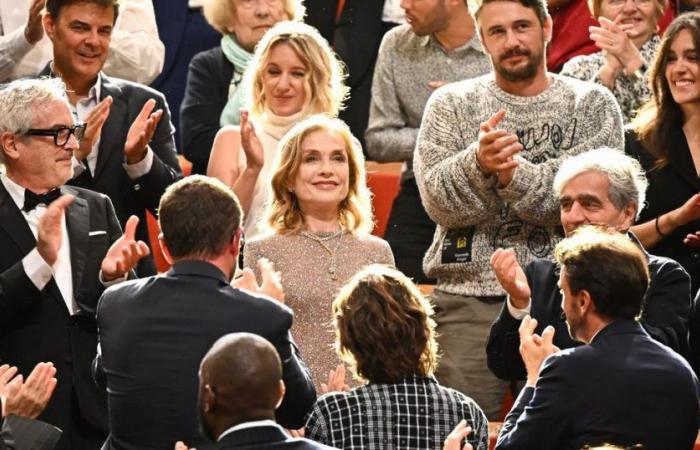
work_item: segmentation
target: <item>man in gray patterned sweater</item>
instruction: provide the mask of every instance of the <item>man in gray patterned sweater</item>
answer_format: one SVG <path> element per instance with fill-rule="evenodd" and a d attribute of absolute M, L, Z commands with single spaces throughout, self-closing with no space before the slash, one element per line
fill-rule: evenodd
<path fill-rule="evenodd" d="M 543 0 L 474 0 L 470 5 L 484 49 L 491 57 L 493 73 L 442 87 L 433 94 L 427 105 L 414 154 L 414 170 L 423 203 L 429 215 L 438 225 L 433 242 L 423 262 L 426 274 L 439 280 L 433 295 L 443 356 L 437 377 L 442 383 L 462 391 L 473 397 L 491 420 L 498 418 L 505 385 L 490 373 L 486 365 L 485 345 L 489 328 L 501 308 L 504 293 L 490 267 L 489 257 L 497 247 L 514 247 L 522 265 L 537 257 L 548 257 L 559 238 L 558 202 L 552 190 L 552 181 L 562 159 L 590 149 L 605 146 L 621 149 L 623 144 L 622 120 L 619 106 L 610 92 L 597 85 L 546 72 L 545 47 L 551 36 L 552 22 Z"/>
<path fill-rule="evenodd" d="M 412 158 L 425 105 L 434 89 L 449 82 L 459 81 L 488 73 L 491 66 L 475 32 L 473 20 L 469 13 L 465 0 L 422 0 L 402 3 L 409 23 L 392 29 L 385 35 L 380 48 L 373 78 L 369 125 L 365 135 L 368 155 L 377 162 L 404 162 L 400 191 L 393 204 L 388 226 L 384 237 L 390 245 L 398 268 L 417 283 L 431 283 L 423 274 L 422 259 L 432 240 L 436 225 L 427 215 L 422 205 L 413 173 Z"/>

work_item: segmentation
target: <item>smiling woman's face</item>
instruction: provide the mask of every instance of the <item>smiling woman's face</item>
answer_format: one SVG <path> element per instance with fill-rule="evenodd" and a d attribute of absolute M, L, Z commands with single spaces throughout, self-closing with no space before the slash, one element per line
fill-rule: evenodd
<path fill-rule="evenodd" d="M 229 33 L 234 34 L 239 45 L 250 53 L 254 51 L 255 47 L 267 30 L 277 23 L 284 20 L 288 20 L 284 7 L 284 0 L 232 0 L 234 7 L 234 15 L 231 23 L 227 28 Z"/>
<path fill-rule="evenodd" d="M 340 204 L 348 195 L 349 190 L 350 172 L 345 140 L 340 135 L 323 129 L 319 129 L 308 134 L 301 143 L 301 161 L 292 188 L 303 213 L 313 209 L 338 211 Z"/>

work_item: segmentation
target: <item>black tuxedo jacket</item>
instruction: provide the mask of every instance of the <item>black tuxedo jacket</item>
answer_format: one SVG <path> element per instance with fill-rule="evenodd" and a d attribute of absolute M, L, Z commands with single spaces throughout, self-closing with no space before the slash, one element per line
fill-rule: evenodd
<path fill-rule="evenodd" d="M 95 356 L 97 340 L 94 314 L 98 300 L 104 289 L 98 278 L 101 262 L 111 244 L 121 236 L 121 230 L 110 201 L 106 196 L 83 189 L 65 186 L 61 189 L 62 193 L 75 195 L 76 199 L 66 210 L 66 222 L 70 242 L 72 275 L 74 296 L 79 309 L 72 317 L 53 278 L 42 291 L 38 291 L 23 269 L 21 259 L 36 247 L 36 241 L 23 215 L 0 182 L 0 281 L 0 361 L 19 367 L 19 372 L 27 376 L 38 362 L 51 361 L 56 366 L 58 383 L 54 393 L 40 419 L 66 431 L 73 411 L 78 411 L 84 422 L 99 430 L 107 432 L 106 398 L 93 382 L 89 366 Z"/>
<path fill-rule="evenodd" d="M 0 421 L 3 425 L 0 429 L 0 450 L 54 450 L 55 447 L 61 435 L 61 430 L 44 422 L 23 417 L 11 415 Z M 2 408 L 2 403 L 0 400 L 0 411 Z"/>
<path fill-rule="evenodd" d="M 285 434 L 283 430 L 278 426 L 258 426 L 239 430 L 226 434 L 217 444 L 216 449 L 219 450 L 330 450 L 334 448 L 303 438 L 291 438 Z"/>
<path fill-rule="evenodd" d="M 700 386 L 688 363 L 676 353 L 651 338 L 636 321 L 623 321 L 612 322 L 596 335 L 591 344 L 565 350 L 545 360 L 535 387 L 526 387 L 519 396 L 513 408 L 506 418 L 497 442 L 496 450 L 528 449 L 549 450 L 577 450 L 588 444 L 595 446 L 607 443 L 625 446 L 642 443 L 645 450 L 693 450 L 698 428 L 698 404 Z"/>
<path fill-rule="evenodd" d="M 94 173 L 85 171 L 67 183 L 106 194 L 111 199 L 119 221 L 123 227 L 130 215 L 136 215 L 140 219 L 136 234 L 137 239 L 142 240 L 150 245 L 145 214 L 146 208 L 156 215 L 160 198 L 167 186 L 182 177 L 177 157 L 169 108 L 162 94 L 147 86 L 116 78 L 109 77 L 102 73 L 101 78 L 100 100 L 112 95 L 113 101 L 108 118 L 102 128 L 98 156 Z M 145 176 L 131 181 L 122 165 L 124 161 L 124 146 L 130 126 L 148 99 L 153 99 L 157 102 L 154 110 L 163 109 L 163 115 L 149 144 L 154 154 L 152 169 Z M 152 256 L 140 260 L 137 272 L 140 276 L 156 274 Z M 48 65 L 38 76 L 53 76 Z"/>
<path fill-rule="evenodd" d="M 292 322 L 292 312 L 286 306 L 267 298 L 253 296 L 231 287 L 221 271 L 207 261 L 178 261 L 166 275 L 121 283 L 107 290 L 99 302 L 97 314 L 101 352 L 95 363 L 95 378 L 108 388 L 111 433 L 106 448 L 123 449 L 172 448 L 178 439 L 200 449 L 204 443 L 198 432 L 197 405 L 199 367 L 202 358 L 218 338 L 232 332 L 251 332 L 266 338 L 275 346 L 283 362 L 283 379 L 287 388 L 284 400 L 278 411 L 277 419 L 283 426 L 295 429 L 304 425 L 304 417 L 315 401 L 315 392 L 309 372 L 298 356 L 289 332 Z"/>
<path fill-rule="evenodd" d="M 656 340 L 668 346 L 686 358 L 690 360 L 689 337 L 689 325 L 692 300 L 690 293 L 690 278 L 680 264 L 671 259 L 647 254 L 649 260 L 650 284 L 645 296 L 642 315 L 640 322 L 647 332 Z M 559 277 L 558 266 L 552 260 L 540 259 L 532 262 L 524 268 L 531 291 L 531 310 L 530 315 L 538 321 L 536 333 L 541 334 L 548 325 L 555 327 L 554 344 L 561 349 L 582 345 L 570 338 L 561 307 L 562 297 L 557 284 Z M 522 321 L 512 318 L 505 301 L 500 314 L 492 326 L 487 343 L 487 361 L 489 369 L 498 377 L 505 380 L 526 380 L 526 370 L 519 352 L 520 339 L 518 329 Z"/>

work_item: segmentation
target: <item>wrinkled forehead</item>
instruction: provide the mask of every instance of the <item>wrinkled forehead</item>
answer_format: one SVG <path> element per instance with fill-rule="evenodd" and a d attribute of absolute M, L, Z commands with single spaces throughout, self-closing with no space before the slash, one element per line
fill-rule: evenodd
<path fill-rule="evenodd" d="M 35 128 L 51 128 L 59 126 L 72 126 L 75 122 L 69 105 L 65 100 L 56 99 L 47 101 L 38 101 L 31 105 L 33 113 L 33 123 L 30 125 Z"/>

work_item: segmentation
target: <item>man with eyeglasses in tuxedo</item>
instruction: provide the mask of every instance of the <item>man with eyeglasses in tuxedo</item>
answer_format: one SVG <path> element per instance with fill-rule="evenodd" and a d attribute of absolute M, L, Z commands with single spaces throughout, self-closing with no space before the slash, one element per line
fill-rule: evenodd
<path fill-rule="evenodd" d="M 72 157 L 85 130 L 84 124 L 75 124 L 65 94 L 65 85 L 57 79 L 14 81 L 0 91 L 0 161 L 6 169 L 0 175 L 0 332 L 0 362 L 16 366 L 21 374 L 27 376 L 39 361 L 50 361 L 55 365 L 57 382 L 53 396 L 39 418 L 63 430 L 57 449 L 99 449 L 107 433 L 107 413 L 106 398 L 93 381 L 90 370 L 97 346 L 95 311 L 98 299 L 106 287 L 126 279 L 141 258 L 149 253 L 145 243 L 134 239 L 138 217 L 128 219 L 123 236 L 111 202 L 107 196 L 77 187 L 63 186 L 73 175 Z"/>

